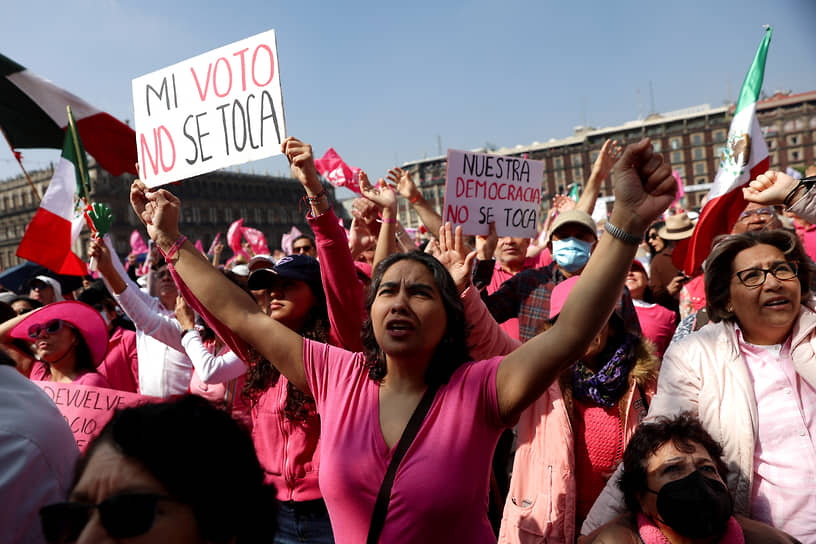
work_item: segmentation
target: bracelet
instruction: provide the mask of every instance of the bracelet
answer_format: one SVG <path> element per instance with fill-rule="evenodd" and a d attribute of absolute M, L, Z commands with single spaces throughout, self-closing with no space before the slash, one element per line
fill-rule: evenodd
<path fill-rule="evenodd" d="M 166 253 L 159 248 L 160 251 L 164 257 L 169 264 L 180 248 L 187 239 L 186 235 L 181 235 L 174 243 L 170 250 Z"/>
<path fill-rule="evenodd" d="M 308 195 L 304 196 L 305 200 L 309 203 L 314 203 L 318 201 L 322 198 L 327 196 L 327 194 L 325 188 L 323 188 L 317 195 L 313 197 L 309 197 Z"/>
<path fill-rule="evenodd" d="M 616 238 L 627 244 L 637 246 L 641 243 L 641 236 L 635 236 L 619 228 L 607 220 L 604 225 L 605 230 L 611 235 Z"/>
<path fill-rule="evenodd" d="M 421 196 L 421 194 L 417 194 L 414 198 L 409 201 L 410 204 L 413 204 L 417 202 Z"/>
<path fill-rule="evenodd" d="M 381 223 L 386 224 L 395 224 L 397 223 L 397 219 L 392 217 L 388 218 L 382 217 L 380 220 Z"/>
<path fill-rule="evenodd" d="M 810 190 L 816 183 L 816 176 L 810 176 L 800 180 L 793 190 L 791 190 L 785 198 L 783 203 L 787 209 L 793 204 L 793 198 L 799 190 L 804 187 L 806 188 L 806 192 Z"/>

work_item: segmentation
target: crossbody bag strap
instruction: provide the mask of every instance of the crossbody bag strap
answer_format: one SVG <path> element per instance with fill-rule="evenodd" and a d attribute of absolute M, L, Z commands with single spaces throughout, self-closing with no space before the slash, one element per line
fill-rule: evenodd
<path fill-rule="evenodd" d="M 373 512 L 366 544 L 376 544 L 383 529 L 390 499 L 391 492 L 396 472 L 405 454 L 412 443 L 434 399 L 438 385 L 433 385 L 428 387 L 412 415 L 401 436 L 388 467 L 378 494 Z"/>

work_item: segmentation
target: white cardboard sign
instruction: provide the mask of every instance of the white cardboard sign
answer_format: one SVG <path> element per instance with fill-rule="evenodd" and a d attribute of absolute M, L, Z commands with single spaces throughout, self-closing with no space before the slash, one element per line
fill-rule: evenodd
<path fill-rule="evenodd" d="M 489 223 L 495 221 L 497 234 L 501 236 L 526 237 L 536 237 L 544 164 L 540 161 L 508 156 L 501 156 L 448 149 L 445 199 L 443 219 L 455 225 L 462 225 L 464 235 L 486 235 L 489 231 Z"/>
<path fill-rule="evenodd" d="M 221 168 L 264 158 L 280 153 L 280 145 L 286 135 L 275 31 L 271 30 L 211 51 L 132 80 L 136 135 L 141 178 L 149 188 L 181 180 Z"/>

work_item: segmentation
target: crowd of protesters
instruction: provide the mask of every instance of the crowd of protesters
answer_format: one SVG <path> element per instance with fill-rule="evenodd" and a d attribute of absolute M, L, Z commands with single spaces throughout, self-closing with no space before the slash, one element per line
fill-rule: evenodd
<path fill-rule="evenodd" d="M 373 183 L 363 171 L 348 231 L 338 219 L 319 179 L 309 144 L 291 137 L 282 144 L 294 178 L 302 184 L 311 233 L 294 238 L 289 256 L 281 250 L 220 266 L 221 246 L 210 260 L 179 231 L 180 200 L 169 191 L 132 183 L 129 200 L 155 245 L 141 270 L 133 254 L 123 261 L 107 237 L 92 239 L 87 254 L 97 262 L 98 279 L 71 293 L 50 273 L 38 273 L 16 292 L 0 292 L 0 492 L 5 499 L 0 542 L 399 542 L 608 543 L 816 542 L 816 307 L 813 300 L 816 194 L 810 183 L 773 170 L 759 176 L 743 191 L 747 205 L 730 233 L 716 240 L 700 274 L 688 278 L 674 263 L 694 230 L 696 214 L 674 208 L 676 185 L 669 166 L 647 139 L 624 148 L 612 140 L 604 143 L 578 202 L 559 195 L 536 239 L 484 236 L 469 238 L 442 221 L 408 173 L 396 167 Z M 117 411 L 82 454 L 58 409 L 33 381 L 69 382 L 153 397 L 150 403 Z M 400 197 L 415 209 L 429 234 L 424 240 L 408 233 L 396 219 Z M 615 207 L 600 225 L 592 217 L 601 183 L 613 175 Z"/>

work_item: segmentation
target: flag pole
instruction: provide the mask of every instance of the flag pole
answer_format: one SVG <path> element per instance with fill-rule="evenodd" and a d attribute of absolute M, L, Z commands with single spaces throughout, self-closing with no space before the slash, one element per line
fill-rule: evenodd
<path fill-rule="evenodd" d="M 22 163 L 22 158 L 21 154 L 14 149 L 8 137 L 2 127 L 0 125 L 0 129 L 14 156 L 22 170 L 34 195 L 36 199 L 38 204 L 42 201 L 31 178 Z"/>
<path fill-rule="evenodd" d="M 71 106 L 67 105 L 66 107 L 68 115 L 69 126 L 76 155 L 77 164 L 80 171 L 80 184 L 85 202 L 85 210 L 82 211 L 92 236 L 96 236 L 96 229 L 87 211 L 91 204 L 89 196 L 89 186 L 87 174 L 85 170 L 84 157 L 79 144 L 78 133 L 73 116 Z M 89 262 L 88 268 L 91 272 L 96 270 L 96 260 L 92 257 Z"/>

